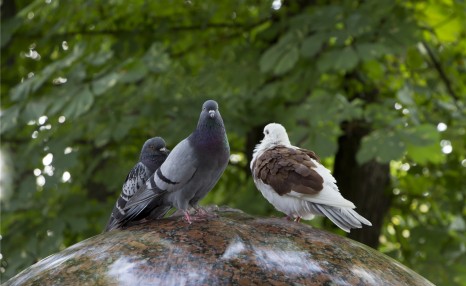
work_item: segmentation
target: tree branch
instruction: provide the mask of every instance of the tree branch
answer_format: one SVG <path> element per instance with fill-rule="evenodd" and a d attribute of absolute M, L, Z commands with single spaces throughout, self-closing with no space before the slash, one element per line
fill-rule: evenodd
<path fill-rule="evenodd" d="M 439 74 L 446 87 L 449 94 L 455 101 L 459 101 L 460 100 L 453 89 L 452 86 L 451 82 L 447 76 L 441 64 L 434 54 L 432 50 L 425 41 L 422 41 L 422 44 L 426 50 L 429 57 L 432 62 L 432 63 Z"/>
<path fill-rule="evenodd" d="M 14 34 L 15 38 L 26 38 L 30 39 L 39 38 L 61 38 L 70 37 L 78 35 L 88 36 L 103 35 L 141 35 L 153 35 L 160 30 L 159 29 L 150 27 L 146 27 L 142 29 L 111 29 L 89 30 L 68 31 L 68 32 L 54 34 L 45 36 L 41 34 L 34 34 L 30 35 L 24 34 Z M 180 32 L 211 29 L 221 29 L 225 28 L 236 29 L 250 29 L 258 26 L 264 23 L 270 19 L 266 18 L 254 23 L 212 23 L 202 24 L 187 26 L 176 26 L 168 28 L 168 31 L 173 32 Z"/>

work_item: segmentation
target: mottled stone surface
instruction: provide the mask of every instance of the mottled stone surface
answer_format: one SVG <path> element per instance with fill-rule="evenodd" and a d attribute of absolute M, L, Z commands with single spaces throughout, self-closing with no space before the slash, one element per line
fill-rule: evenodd
<path fill-rule="evenodd" d="M 195 221 L 191 226 L 180 218 L 165 219 L 132 226 L 124 230 L 117 230 L 95 236 L 72 246 L 37 263 L 7 281 L 5 285 L 276 285 L 432 285 L 429 281 L 392 259 L 370 248 L 346 238 L 304 225 L 278 218 L 257 218 L 232 209 L 222 209 L 215 212 L 219 215 L 203 221 Z"/>

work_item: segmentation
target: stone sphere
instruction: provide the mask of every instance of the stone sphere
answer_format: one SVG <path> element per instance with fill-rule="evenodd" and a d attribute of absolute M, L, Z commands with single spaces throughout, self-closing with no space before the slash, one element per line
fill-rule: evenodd
<path fill-rule="evenodd" d="M 427 280 L 403 265 L 371 248 L 352 240 L 298 223 L 279 218 L 257 218 L 233 209 L 221 208 L 209 211 L 215 215 L 189 224 L 179 217 L 143 222 L 121 230 L 115 230 L 95 236 L 48 257 L 31 266 L 9 280 L 3 285 L 187 285 L 397 285 L 434 285 Z"/>

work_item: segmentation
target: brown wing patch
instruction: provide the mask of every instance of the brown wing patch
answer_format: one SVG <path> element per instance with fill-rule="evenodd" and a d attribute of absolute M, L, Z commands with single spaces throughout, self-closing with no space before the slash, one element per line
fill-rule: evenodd
<path fill-rule="evenodd" d="M 296 149 L 278 145 L 266 151 L 257 158 L 253 165 L 253 175 L 272 187 L 280 196 L 293 191 L 305 194 L 315 194 L 323 189 L 323 179 L 313 168 L 317 167 L 311 159 L 319 160 L 314 152 L 303 149 Z"/>
<path fill-rule="evenodd" d="M 320 158 L 315 154 L 315 152 L 305 149 L 301 148 L 299 148 L 299 150 L 305 153 L 311 158 L 319 162 L 320 162 Z"/>

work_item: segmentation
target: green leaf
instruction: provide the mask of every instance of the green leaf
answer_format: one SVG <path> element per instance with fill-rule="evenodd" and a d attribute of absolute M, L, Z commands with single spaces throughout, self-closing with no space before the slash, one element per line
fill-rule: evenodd
<path fill-rule="evenodd" d="M 428 146 L 433 145 L 437 146 L 440 140 L 440 135 L 436 128 L 436 126 L 428 124 L 421 124 L 423 125 L 414 126 L 400 131 L 400 134 L 405 142 L 408 144 L 418 146 Z"/>
<path fill-rule="evenodd" d="M 169 69 L 171 62 L 169 55 L 165 51 L 163 47 L 160 43 L 154 43 L 142 58 L 143 61 L 150 71 L 154 73 L 159 73 L 167 71 Z"/>
<path fill-rule="evenodd" d="M 420 53 L 418 49 L 413 47 L 410 47 L 407 51 L 406 58 L 407 56 L 406 60 L 409 67 L 413 69 L 417 69 L 422 68 L 425 62 L 423 57 Z"/>
<path fill-rule="evenodd" d="M 124 65 L 120 72 L 120 76 L 119 78 L 121 82 L 126 83 L 132 83 L 141 80 L 147 74 L 148 70 L 145 64 L 142 60 L 138 59 L 133 59 Z"/>
<path fill-rule="evenodd" d="M 386 48 L 383 44 L 377 43 L 362 43 L 360 44 L 356 44 L 355 47 L 358 55 L 362 61 L 367 61 L 373 59 L 378 58 L 388 52 L 388 48 Z"/>
<path fill-rule="evenodd" d="M 113 50 L 107 51 L 100 50 L 95 53 L 90 54 L 86 59 L 87 62 L 94 66 L 99 66 L 104 64 L 111 59 L 114 54 Z"/>
<path fill-rule="evenodd" d="M 366 72 L 372 79 L 379 80 L 383 79 L 383 78 L 385 74 L 384 69 L 385 67 L 379 61 L 373 60 L 367 60 L 369 61 L 365 61 L 363 64 L 364 69 Z"/>
<path fill-rule="evenodd" d="M 406 85 L 402 88 L 403 89 L 398 90 L 397 95 L 398 101 L 399 99 L 401 103 L 407 105 L 413 105 L 414 103 L 413 97 L 413 93 L 411 89 Z"/>
<path fill-rule="evenodd" d="M 276 65 L 276 64 L 285 51 L 281 45 L 276 44 L 267 50 L 261 57 L 259 63 L 261 73 L 265 73 L 271 71 Z"/>
<path fill-rule="evenodd" d="M 56 169 L 59 170 L 63 171 L 68 170 L 73 167 L 79 163 L 78 156 L 78 152 L 72 152 L 68 154 L 63 154 L 63 152 L 56 152 L 59 154 L 55 154 L 54 158 L 53 159 L 53 164 Z"/>
<path fill-rule="evenodd" d="M 28 96 L 30 92 L 32 83 L 32 78 L 29 78 L 13 87 L 10 91 L 10 97 L 12 101 L 18 101 L 25 100 Z"/>
<path fill-rule="evenodd" d="M 31 120 L 36 120 L 41 116 L 45 114 L 45 111 L 49 103 L 48 101 L 43 99 L 44 100 L 40 100 L 29 102 L 25 107 L 25 108 L 22 113 L 22 117 L 25 122 L 27 122 Z"/>
<path fill-rule="evenodd" d="M 312 16 L 314 25 L 311 25 L 311 29 L 316 30 L 323 30 L 332 29 L 335 25 L 343 11 L 342 7 L 337 5 L 326 5 L 328 6 L 323 6 L 316 10 L 316 11 Z"/>
<path fill-rule="evenodd" d="M 303 42 L 301 48 L 301 54 L 305 57 L 310 58 L 317 54 L 326 40 L 328 39 L 327 35 L 323 33 L 318 33 L 313 35 L 306 38 Z"/>
<path fill-rule="evenodd" d="M 126 117 L 125 117 L 117 124 L 118 128 L 115 128 L 113 132 L 112 133 L 113 138 L 117 141 L 122 140 L 128 133 L 131 128 L 135 126 L 135 122 L 137 122 L 137 117 L 132 116 L 128 116 Z"/>
<path fill-rule="evenodd" d="M 438 144 L 434 144 L 425 146 L 421 146 L 412 144 L 407 144 L 407 156 L 417 163 L 421 164 L 425 164 L 429 162 L 434 163 L 442 163 L 446 158 L 442 155 L 440 146 Z"/>
<path fill-rule="evenodd" d="M 49 105 L 49 108 L 46 115 L 50 116 L 54 115 L 61 111 L 63 108 L 77 91 L 78 87 L 68 84 L 67 84 L 60 86 L 56 87 L 57 92 L 54 95 Z"/>
<path fill-rule="evenodd" d="M 14 17 L 7 20 L 6 19 L 2 19 L 1 32 L 1 48 L 2 48 L 9 43 L 11 38 L 19 27 L 20 27 L 22 23 L 22 19 L 19 17 Z"/>
<path fill-rule="evenodd" d="M 285 73 L 292 69 L 295 65 L 299 58 L 299 51 L 297 47 L 294 47 L 286 53 L 284 55 L 278 62 L 274 69 L 274 73 L 278 75 L 284 74 Z"/>
<path fill-rule="evenodd" d="M 101 95 L 107 91 L 115 86 L 120 78 L 120 74 L 119 74 L 115 72 L 110 72 L 110 73 L 92 82 L 91 86 L 93 93 L 97 96 Z"/>
<path fill-rule="evenodd" d="M 19 105 L 15 105 L 3 111 L 0 114 L 0 122 L 1 120 L 0 129 L 0 134 L 2 134 L 5 132 L 9 130 L 17 125 L 20 112 L 20 107 Z"/>
<path fill-rule="evenodd" d="M 66 118 L 70 117 L 72 118 L 76 118 L 88 111 L 91 107 L 94 101 L 94 97 L 91 91 L 90 90 L 89 86 L 85 86 L 84 90 L 79 91 L 75 94 L 73 96 L 71 100 L 63 112 L 63 114 Z"/>
<path fill-rule="evenodd" d="M 326 53 L 321 57 L 317 63 L 317 65 L 320 71 L 325 72 L 329 70 L 347 71 L 352 69 L 358 64 L 359 58 L 358 56 L 352 47 L 348 46 L 340 50 L 334 50 Z"/>
<path fill-rule="evenodd" d="M 311 149 L 317 153 L 322 158 L 329 157 L 327 156 L 332 156 L 336 152 L 338 148 L 337 143 L 337 136 L 338 135 L 333 132 L 324 132 L 319 134 L 315 134 L 315 136 L 309 140 L 312 147 Z"/>
<path fill-rule="evenodd" d="M 402 157 L 405 151 L 405 145 L 401 138 L 399 133 L 391 131 L 387 132 L 384 130 L 377 130 L 364 137 L 362 140 L 361 146 L 356 156 L 358 163 L 362 164 L 372 159 L 382 163 L 387 163 L 393 160 L 398 159 Z"/>

